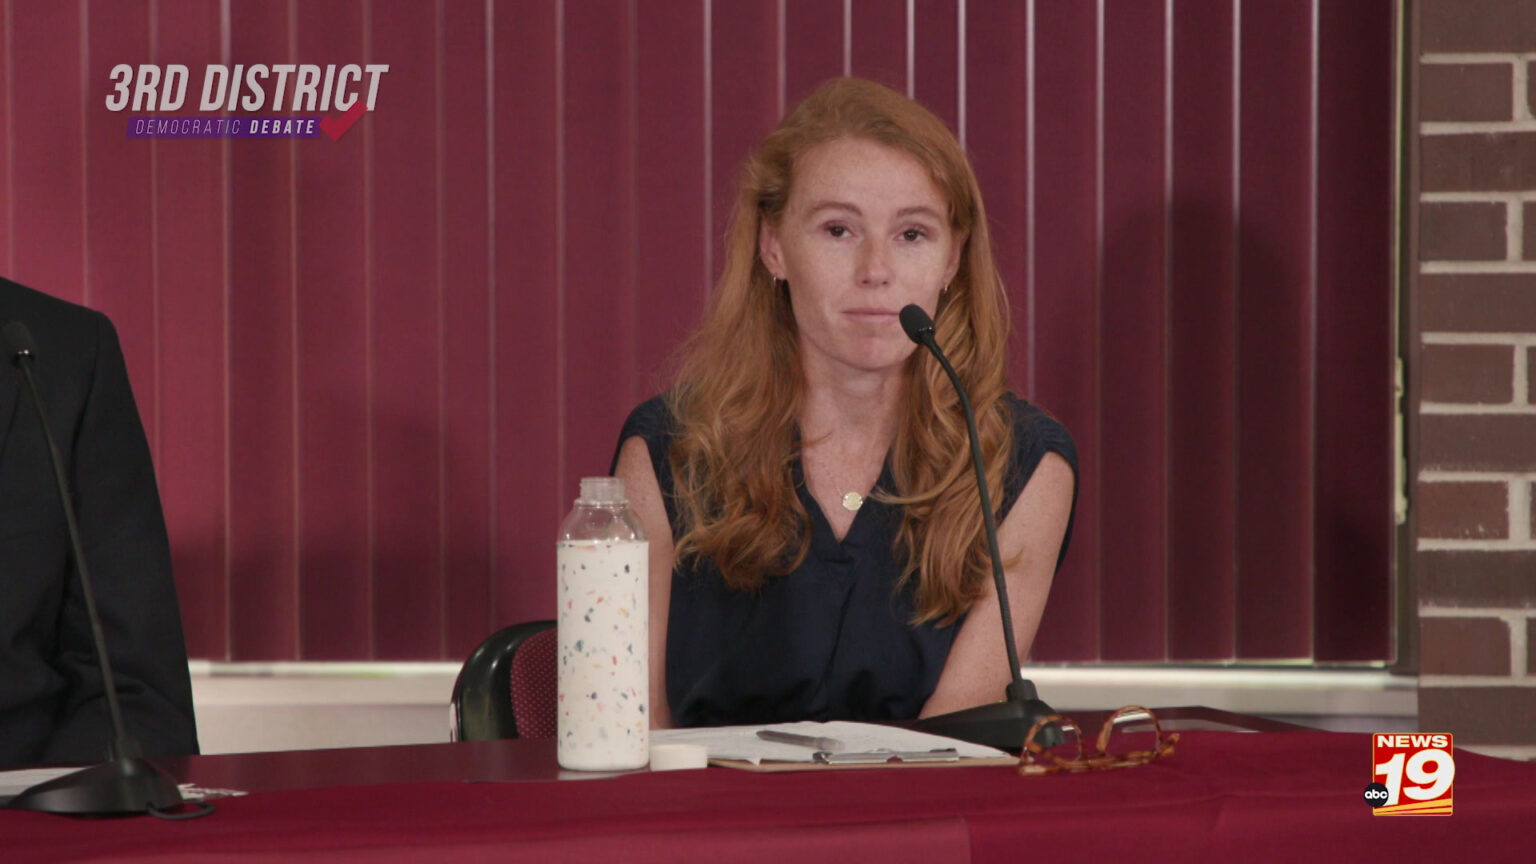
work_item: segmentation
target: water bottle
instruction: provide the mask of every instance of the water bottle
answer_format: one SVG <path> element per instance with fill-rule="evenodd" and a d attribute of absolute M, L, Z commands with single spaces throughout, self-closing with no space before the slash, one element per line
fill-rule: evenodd
<path fill-rule="evenodd" d="M 557 750 L 559 764 L 566 769 L 607 771 L 639 768 L 647 765 L 649 753 L 648 594 L 648 543 L 639 522 L 627 504 L 622 479 L 607 477 L 582 478 L 579 497 L 562 525 L 557 546 L 558 657 Z"/>

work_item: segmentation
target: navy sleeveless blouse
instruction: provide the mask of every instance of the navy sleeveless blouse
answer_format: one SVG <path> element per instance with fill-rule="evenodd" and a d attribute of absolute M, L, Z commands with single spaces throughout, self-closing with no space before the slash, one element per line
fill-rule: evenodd
<path fill-rule="evenodd" d="M 836 720 L 874 721 L 915 718 L 933 691 L 961 622 L 946 627 L 909 624 L 914 612 L 909 591 L 897 591 L 899 568 L 891 549 L 900 523 L 900 509 L 867 497 L 841 543 L 804 484 L 798 459 L 793 467 L 798 496 L 811 521 L 811 544 L 806 558 L 794 572 L 770 580 L 756 593 L 730 591 L 711 562 L 673 569 L 666 650 L 666 689 L 673 720 L 680 727 Z M 1010 396 L 1014 417 L 1014 443 L 999 510 L 1005 516 L 1047 452 L 1060 453 L 1077 472 L 1077 458 L 1071 436 L 1059 422 L 1023 400 Z M 677 429 L 664 397 L 657 396 L 635 408 L 624 425 L 618 445 L 635 435 L 645 440 L 676 540 L 680 535 L 668 454 Z M 876 487 L 895 488 L 887 465 Z M 1070 520 L 1060 554 L 1064 556 L 1071 531 Z"/>

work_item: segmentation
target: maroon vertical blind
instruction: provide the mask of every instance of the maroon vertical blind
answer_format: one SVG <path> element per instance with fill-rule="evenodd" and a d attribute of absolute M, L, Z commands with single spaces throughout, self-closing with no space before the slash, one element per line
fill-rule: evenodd
<path fill-rule="evenodd" d="M 581 476 L 605 471 L 625 412 L 663 386 L 671 353 L 696 320 L 719 259 L 736 165 L 788 105 L 830 75 L 865 75 L 916 95 L 958 131 L 981 177 L 1015 325 L 1014 386 L 1072 429 L 1083 459 L 1075 535 L 1032 653 L 1040 661 L 1380 660 L 1390 656 L 1392 4 L 1266 0 L 958 0 L 543 2 L 172 0 L 0 0 L 0 274 L 108 312 L 118 324 L 159 470 L 191 653 L 217 659 L 457 659 L 494 626 L 553 613 L 553 533 Z M 103 104 L 116 63 L 389 63 L 375 110 L 339 140 L 133 140 Z"/>

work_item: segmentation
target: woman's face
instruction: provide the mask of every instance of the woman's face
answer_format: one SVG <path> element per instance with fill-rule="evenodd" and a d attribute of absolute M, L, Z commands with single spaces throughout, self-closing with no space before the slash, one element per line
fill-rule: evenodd
<path fill-rule="evenodd" d="M 964 239 L 951 229 L 946 198 L 919 160 L 899 150 L 863 139 L 843 137 L 808 150 L 797 163 L 792 189 L 779 225 L 764 225 L 760 233 L 760 256 L 773 276 L 787 281 L 807 373 L 840 375 L 898 369 L 916 347 L 904 334 L 897 315 L 906 304 L 916 303 L 932 316 L 941 290 L 955 276 Z"/>

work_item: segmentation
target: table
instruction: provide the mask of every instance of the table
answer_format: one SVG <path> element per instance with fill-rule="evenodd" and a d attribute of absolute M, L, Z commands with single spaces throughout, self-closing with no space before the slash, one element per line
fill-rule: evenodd
<path fill-rule="evenodd" d="M 250 796 L 220 800 L 214 816 L 175 824 L 149 818 L 82 820 L 36 813 L 0 812 L 0 858 L 7 860 L 181 860 L 532 861 L 597 860 L 625 861 L 906 862 L 1054 860 L 1189 861 L 1227 855 L 1229 860 L 1526 860 L 1536 839 L 1536 765 L 1456 753 L 1455 816 L 1374 818 L 1360 795 L 1369 779 L 1369 735 L 1322 732 L 1254 733 L 1211 731 L 1193 725 L 1220 726 L 1222 711 L 1178 719 L 1179 709 L 1159 709 L 1159 716 L 1185 727 L 1175 755 L 1149 766 L 1081 776 L 1021 777 L 1008 766 L 758 774 L 725 769 L 562 779 L 550 739 L 196 757 L 165 762 L 184 781 L 249 788 Z"/>

